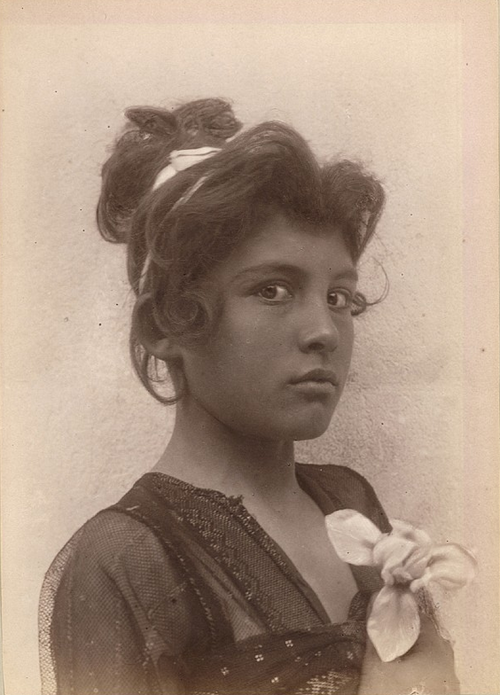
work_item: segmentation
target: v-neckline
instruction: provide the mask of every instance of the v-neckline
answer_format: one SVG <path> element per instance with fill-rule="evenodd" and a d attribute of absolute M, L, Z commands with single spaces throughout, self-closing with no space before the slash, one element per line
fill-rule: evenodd
<path fill-rule="evenodd" d="M 288 575 L 298 586 L 300 592 L 308 602 L 323 625 L 340 625 L 347 621 L 344 621 L 333 623 L 318 595 L 303 576 L 289 556 L 275 539 L 264 529 L 255 516 L 250 513 L 243 501 L 243 495 L 236 496 L 228 495 L 218 490 L 209 488 L 203 488 L 160 471 L 151 471 L 143 477 L 151 476 L 166 480 L 178 487 L 183 488 L 198 495 L 222 502 L 224 506 L 235 507 L 247 520 L 254 528 L 255 533 L 272 551 L 274 562 L 286 570 Z M 336 496 L 325 493 L 312 477 L 307 476 L 306 470 L 310 465 L 296 463 L 296 469 L 297 481 L 302 490 L 306 493 L 325 515 L 342 508 L 342 503 Z M 357 599 L 362 592 L 358 579 L 355 566 L 349 565 L 358 589 L 352 598 L 349 605 L 347 620 L 351 620 L 351 615 Z M 335 501 L 331 498 L 335 496 Z"/>

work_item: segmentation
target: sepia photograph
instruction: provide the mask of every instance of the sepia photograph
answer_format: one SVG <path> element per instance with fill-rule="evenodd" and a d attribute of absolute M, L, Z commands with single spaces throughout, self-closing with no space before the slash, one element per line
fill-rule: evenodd
<path fill-rule="evenodd" d="M 1 1 L 0 9 L 1 476 L 1 600 L 3 688 L 7 695 L 494 695 L 500 694 L 498 335 L 498 8 L 495 0 L 212 0 Z"/>

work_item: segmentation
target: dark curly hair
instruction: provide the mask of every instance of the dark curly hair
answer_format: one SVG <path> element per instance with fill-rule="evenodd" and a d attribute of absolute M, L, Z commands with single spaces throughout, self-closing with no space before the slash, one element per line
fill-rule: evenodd
<path fill-rule="evenodd" d="M 214 267 L 226 259 L 235 247 L 252 234 L 258 224 L 278 210 L 290 219 L 339 228 L 354 262 L 358 260 L 373 234 L 384 203 L 384 194 L 381 184 L 357 164 L 346 160 L 320 165 L 305 140 L 292 128 L 280 122 L 265 122 L 237 136 L 241 126 L 228 102 L 220 99 L 200 99 L 170 110 L 145 107 L 130 108 L 126 113 L 129 122 L 102 171 L 102 190 L 97 210 L 98 229 L 107 241 L 127 243 L 128 278 L 136 295 L 148 294 L 151 298 L 152 316 L 160 330 L 179 344 L 188 345 L 205 340 L 214 326 L 217 314 L 203 287 L 203 281 Z M 163 403 L 174 403 L 180 396 L 169 397 L 159 393 L 155 385 L 162 380 L 159 361 L 143 346 L 132 324 L 130 343 L 134 368 L 148 391 Z M 154 189 L 157 174 L 169 163 L 170 153 L 177 149 L 193 149 L 206 146 L 221 148 L 219 152 L 181 172 Z M 360 314 L 369 304 L 360 292 L 354 298 L 353 314 Z"/>

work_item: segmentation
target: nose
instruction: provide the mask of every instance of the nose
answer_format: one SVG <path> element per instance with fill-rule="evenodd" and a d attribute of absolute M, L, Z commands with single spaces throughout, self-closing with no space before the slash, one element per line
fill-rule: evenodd
<path fill-rule="evenodd" d="M 299 339 L 299 347 L 302 352 L 330 352 L 335 350 L 339 343 L 339 330 L 336 324 L 334 316 L 328 306 L 308 306 L 301 325 Z"/>

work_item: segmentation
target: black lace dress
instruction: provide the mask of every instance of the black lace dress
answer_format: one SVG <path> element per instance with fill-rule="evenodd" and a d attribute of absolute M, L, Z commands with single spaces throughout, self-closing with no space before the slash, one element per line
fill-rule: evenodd
<path fill-rule="evenodd" d="M 148 473 L 115 505 L 97 514 L 74 535 L 51 565 L 44 582 L 40 607 L 41 668 L 44 695 L 154 695 L 201 694 L 252 695 L 277 693 L 323 695 L 349 695 L 357 692 L 365 646 L 365 614 L 371 593 L 381 587 L 377 572 L 371 568 L 351 567 L 359 590 L 352 601 L 347 622 L 332 624 L 317 597 L 287 557 L 243 506 L 240 498 L 228 497 L 216 491 L 198 488 L 163 474 Z M 297 481 L 326 514 L 341 508 L 354 508 L 373 520 L 385 532 L 391 527 L 371 487 L 359 474 L 340 466 L 297 465 Z"/>

